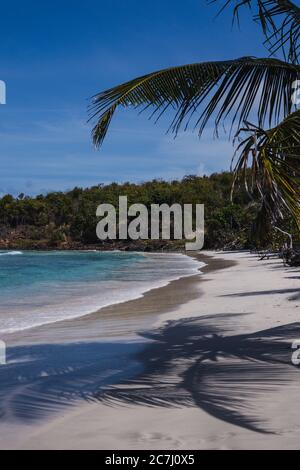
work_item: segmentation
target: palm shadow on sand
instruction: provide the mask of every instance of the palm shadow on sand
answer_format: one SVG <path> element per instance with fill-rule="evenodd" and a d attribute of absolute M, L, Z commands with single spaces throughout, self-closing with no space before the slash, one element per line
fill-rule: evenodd
<path fill-rule="evenodd" d="M 9 366 L 0 367 L 0 417 L 2 421 L 11 420 L 31 421 L 43 418 L 68 406 L 77 404 L 79 400 L 103 402 L 111 406 L 137 404 L 153 407 L 197 407 L 219 419 L 255 431 L 267 433 L 272 432 L 271 423 L 267 423 L 254 404 L 259 395 L 275 391 L 289 383 L 299 381 L 299 369 L 291 364 L 291 342 L 300 337 L 300 323 L 285 325 L 251 334 L 234 334 L 235 324 L 246 314 L 218 314 L 173 321 L 154 331 L 140 334 L 148 343 L 88 343 L 60 345 L 37 345 L 12 348 L 9 353 Z"/>
<path fill-rule="evenodd" d="M 91 400 L 104 387 L 123 380 L 139 373 L 143 369 L 135 359 L 136 352 L 145 346 L 138 343 L 91 342 L 91 343 L 49 344 L 39 344 L 13 347 L 8 350 L 7 365 L 0 367 L 0 423 L 11 422 L 29 422 L 42 419 L 67 407 L 76 405 L 81 400 Z"/>
<path fill-rule="evenodd" d="M 250 334 L 229 334 L 226 327 L 230 326 L 231 331 L 240 315 L 221 314 L 169 322 L 164 328 L 143 335 L 155 342 L 137 356 L 145 367 L 144 373 L 134 380 L 127 381 L 118 386 L 114 386 L 105 391 L 101 391 L 97 396 L 99 400 L 114 406 L 118 404 L 139 404 L 154 407 L 198 407 L 216 418 L 247 429 L 263 433 L 272 433 L 271 423 L 266 423 L 263 416 L 258 416 L 258 411 L 255 406 L 255 401 L 262 393 L 266 394 L 276 390 L 292 381 L 299 381 L 299 369 L 291 364 L 291 344 L 293 340 L 300 337 L 300 323 L 289 324 Z"/>

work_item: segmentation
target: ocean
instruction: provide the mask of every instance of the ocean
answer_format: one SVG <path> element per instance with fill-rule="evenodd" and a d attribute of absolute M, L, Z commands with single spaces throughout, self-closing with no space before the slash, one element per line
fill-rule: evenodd
<path fill-rule="evenodd" d="M 83 316 L 96 311 L 103 307 L 140 297 L 146 292 L 154 288 L 166 285 L 173 280 L 192 275 L 197 273 L 202 264 L 190 257 L 180 254 L 166 253 L 154 254 L 150 253 L 79 251 L 46 251 L 42 252 L 30 251 L 0 251 L 0 334 L 15 332 L 46 324 Z"/>

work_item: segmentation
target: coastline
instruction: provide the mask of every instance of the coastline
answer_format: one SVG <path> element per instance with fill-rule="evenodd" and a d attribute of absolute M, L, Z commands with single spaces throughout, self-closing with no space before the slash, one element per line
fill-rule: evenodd
<path fill-rule="evenodd" d="M 202 263 L 207 263 L 211 257 L 194 252 L 186 255 L 200 262 L 198 270 L 200 274 L 192 274 L 168 281 L 163 286 L 150 288 L 137 297 L 130 300 L 121 301 L 75 318 L 65 319 L 15 332 L 3 334 L 1 338 L 10 346 L 48 343 L 46 344 L 99 340 L 133 340 L 138 338 L 138 331 L 150 327 L 158 316 L 169 310 L 173 310 L 181 304 L 199 296 L 199 280 L 203 278 L 203 274 L 229 265 L 229 262 L 218 261 L 216 266 L 210 263 L 203 266 Z"/>
<path fill-rule="evenodd" d="M 2 384 L 0 395 L 0 413 L 2 417 L 0 424 L 0 449 L 22 447 L 23 436 L 31 433 L 36 427 L 47 423 L 63 414 L 70 412 L 69 405 L 75 410 L 82 405 L 85 393 L 88 400 L 100 388 L 121 380 L 125 377 L 133 377 L 142 371 L 142 366 L 135 358 L 138 353 L 146 347 L 147 340 L 141 337 L 139 332 L 151 328 L 162 313 L 174 310 L 180 305 L 198 297 L 200 293 L 200 281 L 203 277 L 203 269 L 209 270 L 208 265 L 203 266 L 202 262 L 207 262 L 208 257 L 194 253 L 188 255 L 202 263 L 198 267 L 199 274 L 193 274 L 169 281 L 166 285 L 148 290 L 137 298 L 101 308 L 97 311 L 77 318 L 68 319 L 7 334 L 2 336 L 8 347 L 8 360 L 12 368 L 19 363 L 21 367 L 10 375 L 29 377 L 28 388 L 28 396 L 24 396 L 22 383 L 13 385 L 2 372 L 0 367 L 0 380 Z M 95 383 L 89 383 L 82 395 L 76 387 L 73 391 L 75 400 L 67 401 L 59 398 L 57 394 L 69 393 L 63 378 L 58 377 L 58 392 L 54 378 L 54 396 L 49 391 L 49 385 L 40 385 L 37 392 L 35 384 L 43 376 L 47 381 L 48 369 L 52 375 L 53 368 L 63 375 L 65 370 L 74 369 L 75 383 L 82 374 L 88 374 Z M 18 393 L 22 395 L 22 403 L 18 403 Z M 37 357 L 39 360 L 36 369 L 34 365 Z M 29 368 L 26 370 L 26 362 L 29 361 Z M 74 380 L 67 376 L 66 381 Z M 35 386 L 35 391 L 30 390 Z"/>
<path fill-rule="evenodd" d="M 131 379 L 127 377 L 114 382 L 96 395 L 93 403 L 79 402 L 73 407 L 62 409 L 59 413 L 47 419 L 24 426 L 22 436 L 17 437 L 12 427 L 13 442 L 8 434 L 0 444 L 0 448 L 49 449 L 253 449 L 298 448 L 300 437 L 300 412 L 297 405 L 300 390 L 299 369 L 291 364 L 291 342 L 300 336 L 299 309 L 300 302 L 297 269 L 283 267 L 281 260 L 259 261 L 257 257 L 246 252 L 228 253 L 200 253 L 202 261 L 207 256 L 208 265 L 201 269 L 204 274 L 184 278 L 154 292 L 145 293 L 144 298 L 125 303 L 123 312 L 140 314 L 143 305 L 145 316 L 153 318 L 153 309 L 161 311 L 150 328 L 144 328 L 139 336 L 150 344 L 135 343 L 132 356 L 142 368 L 136 369 Z M 97 323 L 97 318 L 89 318 L 88 323 L 93 328 Z M 166 303 L 160 306 L 159 299 L 162 293 Z M 85 332 L 84 321 L 77 327 Z"/>

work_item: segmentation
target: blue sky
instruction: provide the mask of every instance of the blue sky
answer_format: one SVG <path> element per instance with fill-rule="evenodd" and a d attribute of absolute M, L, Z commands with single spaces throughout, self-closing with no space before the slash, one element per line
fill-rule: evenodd
<path fill-rule="evenodd" d="M 101 150 L 97 151 L 93 148 L 90 137 L 91 126 L 86 124 L 88 98 L 99 91 L 139 75 L 172 65 L 209 60 L 229 59 L 245 55 L 266 56 L 259 27 L 242 17 L 241 29 L 231 27 L 231 15 L 229 11 L 215 18 L 219 5 L 207 5 L 206 0 L 71 0 L 12 0 L 1 4 L 0 56 L 2 61 L 0 78 L 7 84 L 7 105 L 0 105 L 0 194 L 24 192 L 28 194 L 69 189 L 76 185 L 84 187 L 114 181 L 143 181 L 154 178 L 180 178 L 187 174 L 203 174 L 228 168 L 233 149 L 227 139 L 214 140 L 209 128 L 200 142 L 196 134 L 189 132 L 178 136 L 176 140 L 165 134 L 167 125 L 163 121 L 155 125 L 132 111 L 118 113 Z"/>

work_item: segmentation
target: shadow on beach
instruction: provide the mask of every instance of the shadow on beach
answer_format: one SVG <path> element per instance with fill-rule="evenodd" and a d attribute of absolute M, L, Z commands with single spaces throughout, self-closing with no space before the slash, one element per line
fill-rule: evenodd
<path fill-rule="evenodd" d="M 219 314 L 172 321 L 153 332 L 141 333 L 141 343 L 89 343 L 58 345 L 40 345 L 16 347 L 9 350 L 8 365 L 0 368 L 0 402 L 1 420 L 28 421 L 39 419 L 66 406 L 77 404 L 79 400 L 98 401 L 114 407 L 131 404 L 152 407 L 197 407 L 223 421 L 255 431 L 271 433 L 270 423 L 266 423 L 256 404 L 259 397 L 275 391 L 293 381 L 299 380 L 299 369 L 291 364 L 291 342 L 300 337 L 300 322 L 249 334 L 234 334 L 235 323 L 246 314 Z"/>
<path fill-rule="evenodd" d="M 198 407 L 216 418 L 247 429 L 264 433 L 273 432 L 269 425 L 259 414 L 256 400 L 261 396 L 276 390 L 299 378 L 299 369 L 291 364 L 291 342 L 300 335 L 300 323 L 289 324 L 250 334 L 230 334 L 228 326 L 232 330 L 237 319 L 243 315 L 220 314 L 171 322 L 165 327 L 143 336 L 156 342 L 139 354 L 139 360 L 145 365 L 144 373 L 136 379 L 124 382 L 121 387 L 113 387 L 106 391 L 98 394 L 98 399 L 111 405 L 124 404 L 139 404 L 154 407 Z"/>
<path fill-rule="evenodd" d="M 136 343 L 98 343 L 84 343 L 60 345 L 37 345 L 13 347 L 8 349 L 7 365 L 0 367 L 0 422 L 15 421 L 29 422 L 46 417 L 51 413 L 56 412 L 67 406 L 77 404 L 79 399 L 90 400 L 103 387 L 113 383 L 117 383 L 141 371 L 141 367 L 135 359 L 135 355 L 144 345 Z"/>

